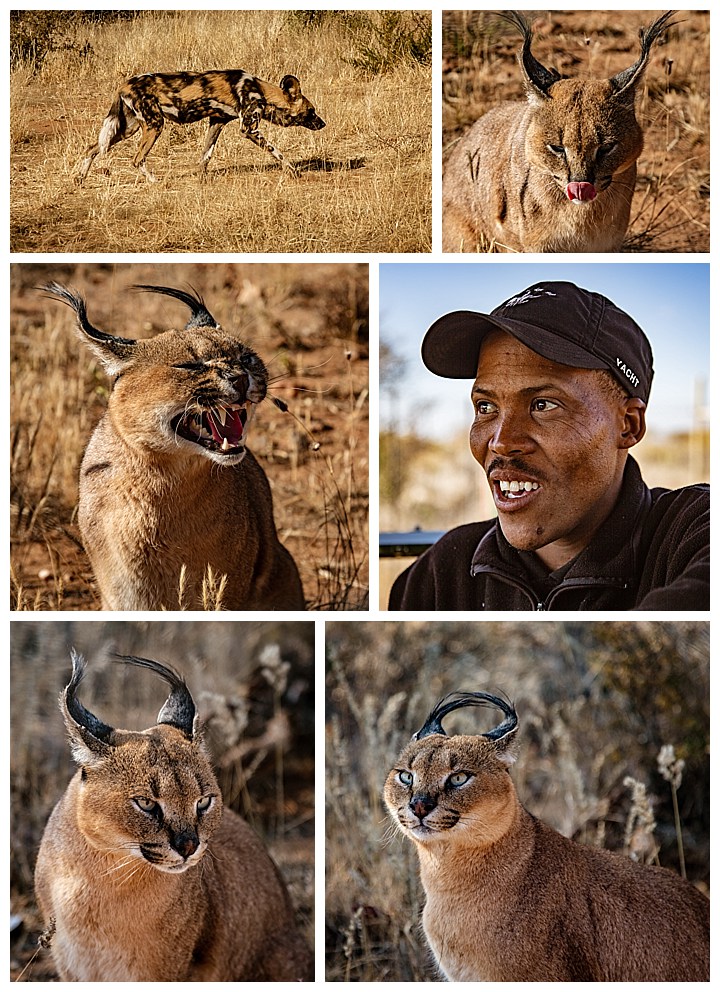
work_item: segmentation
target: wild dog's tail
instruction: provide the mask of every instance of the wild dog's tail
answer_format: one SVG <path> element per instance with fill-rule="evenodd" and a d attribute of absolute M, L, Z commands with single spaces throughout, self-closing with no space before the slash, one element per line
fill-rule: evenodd
<path fill-rule="evenodd" d="M 74 182 L 81 184 L 87 175 L 94 159 L 99 154 L 106 154 L 112 146 L 138 129 L 139 123 L 136 118 L 128 115 L 128 108 L 123 98 L 121 89 L 116 95 L 110 108 L 102 124 L 98 138 L 97 143 L 88 148 L 79 166 Z"/>
<path fill-rule="evenodd" d="M 125 105 L 120 92 L 118 92 L 102 124 L 98 139 L 99 153 L 106 153 L 112 145 L 126 136 L 128 122 Z"/>

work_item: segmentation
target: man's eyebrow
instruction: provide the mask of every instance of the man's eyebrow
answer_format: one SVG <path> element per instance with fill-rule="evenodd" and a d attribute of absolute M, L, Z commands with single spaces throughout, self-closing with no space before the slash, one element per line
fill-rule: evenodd
<path fill-rule="evenodd" d="M 550 390 L 561 392 L 566 392 L 558 382 L 548 382 L 529 386 L 523 388 L 518 391 L 520 395 L 532 395 Z M 492 398 L 496 398 L 497 394 L 495 390 L 476 382 L 472 389 L 472 395 L 480 394 Z"/>

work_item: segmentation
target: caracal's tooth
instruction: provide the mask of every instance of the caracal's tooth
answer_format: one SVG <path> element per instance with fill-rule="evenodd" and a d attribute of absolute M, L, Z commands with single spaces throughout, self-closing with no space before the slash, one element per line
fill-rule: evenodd
<path fill-rule="evenodd" d="M 225 426 L 226 421 L 227 417 L 227 411 L 225 407 L 221 406 L 215 409 L 217 419 L 219 420 L 222 426 Z"/>
<path fill-rule="evenodd" d="M 223 439 L 222 446 L 221 446 L 223 451 L 227 451 L 231 447 L 226 436 Z"/>

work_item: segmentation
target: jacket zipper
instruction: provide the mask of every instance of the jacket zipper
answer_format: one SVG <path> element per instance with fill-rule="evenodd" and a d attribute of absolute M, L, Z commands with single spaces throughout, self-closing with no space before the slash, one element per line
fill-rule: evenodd
<path fill-rule="evenodd" d="M 626 589 L 628 585 L 626 581 L 619 579 L 575 579 L 565 580 L 552 590 L 547 599 L 538 601 L 532 589 L 523 583 L 519 582 L 514 578 L 505 575 L 489 566 L 474 566 L 470 573 L 474 577 L 483 574 L 488 575 L 513 587 L 524 594 L 530 601 L 535 612 L 549 612 L 549 605 L 562 591 L 574 588 L 590 589 L 595 588 L 615 588 L 621 590 Z"/>

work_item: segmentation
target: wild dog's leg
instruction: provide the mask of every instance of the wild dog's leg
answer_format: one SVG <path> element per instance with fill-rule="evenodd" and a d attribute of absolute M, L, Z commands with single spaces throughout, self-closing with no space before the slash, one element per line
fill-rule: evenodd
<path fill-rule="evenodd" d="M 113 145 L 130 136 L 136 132 L 140 125 L 137 119 L 118 93 L 101 127 L 97 143 L 88 148 L 85 156 L 81 162 L 75 180 L 79 185 L 86 177 L 94 159 L 99 154 L 106 154 Z"/>
<path fill-rule="evenodd" d="M 241 121 L 241 125 L 244 135 L 255 144 L 259 147 L 269 152 L 282 166 L 293 174 L 297 174 L 297 171 L 293 165 L 285 159 L 281 152 L 270 143 L 259 131 L 259 125 L 260 115 L 256 110 L 252 109 L 243 114 Z"/>
<path fill-rule="evenodd" d="M 140 143 L 132 164 L 143 173 L 149 181 L 156 182 L 156 178 L 145 164 L 145 160 L 162 132 L 164 124 L 164 119 L 158 103 L 153 99 L 145 99 L 136 102 L 132 109 L 139 120 L 142 131 Z"/>
<path fill-rule="evenodd" d="M 228 121 L 225 119 L 220 120 L 211 117 L 209 123 L 209 127 L 205 144 L 199 164 L 200 172 L 204 175 L 209 161 L 213 153 L 222 129 Z"/>

